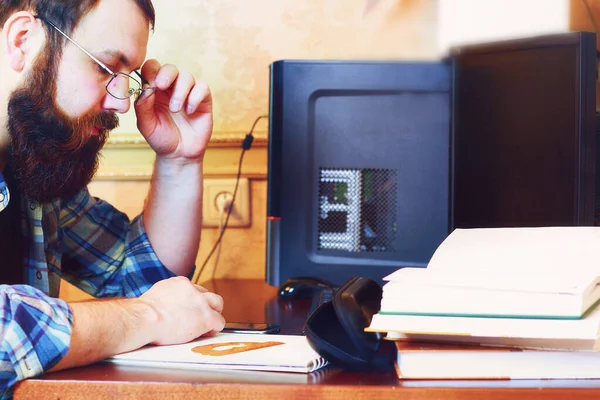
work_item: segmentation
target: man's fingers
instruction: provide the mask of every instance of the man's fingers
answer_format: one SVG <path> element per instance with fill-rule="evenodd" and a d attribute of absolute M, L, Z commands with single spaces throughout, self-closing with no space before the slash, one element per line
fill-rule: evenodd
<path fill-rule="evenodd" d="M 214 293 L 208 292 L 207 292 L 203 294 L 203 295 L 207 303 L 210 307 L 211 309 L 220 313 L 223 311 L 223 302 L 224 304 L 222 297 Z"/>
<path fill-rule="evenodd" d="M 137 99 L 134 105 L 135 107 L 137 119 L 137 126 L 142 135 L 147 139 L 157 126 L 158 122 L 154 109 L 154 105 L 157 97 L 148 94 L 152 91 L 146 91 Z M 142 77 L 149 83 L 150 87 L 156 90 L 156 85 L 155 83 L 156 77 L 161 67 L 160 63 L 156 60 L 152 59 L 144 63 L 141 72 Z"/>
<path fill-rule="evenodd" d="M 210 106 L 212 103 L 212 96 L 209 88 L 207 84 L 203 82 L 197 82 L 190 92 L 188 97 L 186 111 L 188 115 L 192 114 L 198 110 L 201 105 L 206 105 Z M 200 109 L 201 112 L 205 110 Z"/>
<path fill-rule="evenodd" d="M 188 72 L 181 72 L 175 65 L 169 64 L 161 65 L 157 60 L 151 59 L 146 62 L 142 68 L 141 74 L 151 87 L 161 91 L 168 91 L 170 97 L 169 102 L 169 108 L 171 112 L 176 113 L 183 110 L 189 115 L 208 107 L 209 110 L 212 105 L 212 96 L 209 88 L 207 84 L 203 82 L 197 82 L 192 74 Z M 145 102 L 146 98 L 143 94 L 138 103 L 141 105 Z"/>
<path fill-rule="evenodd" d="M 181 111 L 190 93 L 196 82 L 192 74 L 188 72 L 180 72 L 176 79 L 174 83 L 169 105 L 170 112 L 176 113 Z"/>
<path fill-rule="evenodd" d="M 205 293 L 209 291 L 205 288 L 199 285 L 194 285 L 196 289 L 202 293 Z"/>
<path fill-rule="evenodd" d="M 219 318 L 218 326 L 212 331 L 216 333 L 215 334 L 223 330 L 226 322 L 224 317 L 219 313 L 218 316 L 218 320 Z"/>
<path fill-rule="evenodd" d="M 161 68 L 161 64 L 155 59 L 150 59 L 144 63 L 141 70 L 141 74 L 145 80 L 149 83 L 151 87 L 156 87 L 156 77 L 158 73 Z"/>
<path fill-rule="evenodd" d="M 176 81 L 179 75 L 179 69 L 174 65 L 170 64 L 166 64 L 161 67 L 155 75 L 154 81 L 149 81 L 151 85 L 155 85 L 159 90 L 166 90 L 170 88 L 172 84 Z M 154 67 L 153 63 L 150 67 Z"/>

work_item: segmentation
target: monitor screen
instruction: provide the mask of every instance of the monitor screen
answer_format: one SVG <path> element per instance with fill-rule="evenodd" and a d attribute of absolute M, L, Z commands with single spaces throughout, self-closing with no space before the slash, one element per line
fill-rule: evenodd
<path fill-rule="evenodd" d="M 595 194 L 595 78 L 596 42 L 594 33 L 576 32 L 478 45 L 459 47 L 452 50 L 451 55 L 455 62 L 454 145 L 454 215 L 455 227 L 465 228 L 474 227 L 593 225 Z"/>

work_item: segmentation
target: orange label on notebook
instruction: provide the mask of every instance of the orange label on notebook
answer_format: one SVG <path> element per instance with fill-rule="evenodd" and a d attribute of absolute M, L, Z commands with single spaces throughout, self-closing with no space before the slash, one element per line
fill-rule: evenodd
<path fill-rule="evenodd" d="M 193 352 L 203 355 L 212 356 L 224 356 L 239 353 L 265 348 L 276 346 L 285 344 L 282 342 L 234 342 L 216 343 L 207 345 L 199 346 L 192 348 Z"/>

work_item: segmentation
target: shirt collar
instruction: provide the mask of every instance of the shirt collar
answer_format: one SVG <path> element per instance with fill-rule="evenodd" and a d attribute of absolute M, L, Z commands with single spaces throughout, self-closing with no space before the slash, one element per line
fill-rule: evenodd
<path fill-rule="evenodd" d="M 9 191 L 4 178 L 1 172 L 0 173 L 0 212 L 1 212 L 5 209 L 6 209 L 9 203 L 10 197 Z"/>

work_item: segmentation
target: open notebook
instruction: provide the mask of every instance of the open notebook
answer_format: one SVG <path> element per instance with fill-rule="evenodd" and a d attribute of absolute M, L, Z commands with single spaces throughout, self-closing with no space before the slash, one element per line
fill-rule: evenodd
<path fill-rule="evenodd" d="M 162 346 L 147 346 L 143 348 L 111 357 L 104 361 L 124 365 L 165 367 L 172 368 L 249 370 L 260 371 L 273 371 L 307 373 L 314 371 L 326 365 L 326 360 L 313 350 L 304 336 L 222 333 L 213 337 L 201 338 L 185 344 Z"/>

